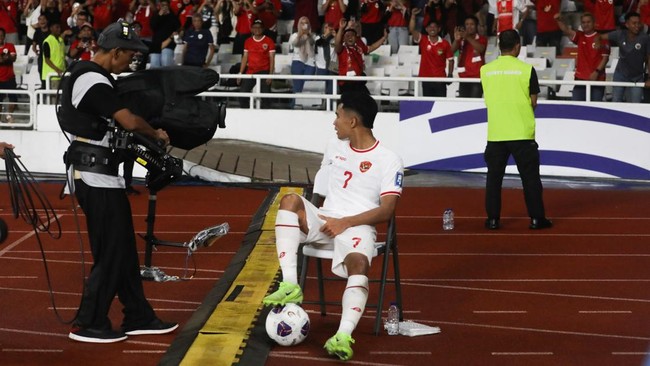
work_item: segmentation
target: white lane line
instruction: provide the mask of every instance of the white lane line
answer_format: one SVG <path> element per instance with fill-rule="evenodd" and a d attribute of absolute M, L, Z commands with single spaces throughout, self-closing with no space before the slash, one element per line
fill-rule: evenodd
<path fill-rule="evenodd" d="M 483 324 L 442 321 L 434 320 L 435 321 L 427 320 L 412 320 L 419 323 L 442 325 L 450 325 L 474 327 L 505 330 L 524 331 L 539 333 L 585 336 L 620 339 L 626 339 L 650 341 L 650 337 L 645 337 L 611 334 L 568 331 L 536 328 L 518 327 L 503 326 Z"/>
<path fill-rule="evenodd" d="M 406 351 L 370 351 L 369 353 L 372 355 L 430 355 L 433 353 L 432 352 Z"/>
<path fill-rule="evenodd" d="M 538 232 L 534 234 L 520 233 L 493 233 L 495 232 L 485 233 L 449 232 L 443 233 L 410 233 L 398 232 L 397 236 L 423 236 L 427 237 L 446 236 L 474 236 L 487 237 L 485 236 L 494 237 L 498 236 L 511 237 L 529 237 L 533 236 L 538 237 L 648 237 L 650 234 L 612 233 L 604 233 L 600 234 L 596 233 L 577 233 L 573 234 L 569 233 L 542 233 Z"/>
<path fill-rule="evenodd" d="M 611 352 L 612 355 L 626 356 L 631 355 L 631 356 L 644 355 L 650 355 L 650 352 Z"/>
<path fill-rule="evenodd" d="M 502 293 L 519 294 L 532 295 L 549 296 L 573 298 L 619 301 L 624 301 L 646 303 L 650 303 L 650 299 L 619 298 L 615 297 L 596 296 L 568 294 L 553 293 L 529 291 L 506 290 L 498 289 L 493 289 L 459 286 L 437 285 L 429 284 L 407 283 L 402 283 L 402 285 L 421 287 L 440 288 L 460 290 L 489 292 Z"/>
<path fill-rule="evenodd" d="M 298 355 L 296 354 L 308 355 L 309 353 L 309 351 L 273 351 L 271 352 L 280 355 Z"/>
<path fill-rule="evenodd" d="M 611 254 L 609 253 L 605 254 L 593 253 L 452 253 L 449 252 L 445 253 L 440 252 L 428 253 L 416 253 L 410 252 L 404 253 L 400 252 L 399 256 L 473 256 L 496 257 L 650 257 L 650 253 L 634 253 L 630 254 L 616 253 Z"/>
<path fill-rule="evenodd" d="M 617 311 L 601 310 L 581 310 L 583 311 L 578 311 L 578 313 L 583 314 L 632 314 L 632 311 L 626 310 Z"/>
<path fill-rule="evenodd" d="M 32 353 L 61 353 L 64 351 L 61 349 L 2 349 L 3 352 L 7 352 Z"/>
<path fill-rule="evenodd" d="M 151 302 L 156 302 L 154 301 L 163 302 L 174 303 L 190 305 L 199 305 L 203 302 L 191 301 L 173 300 L 169 299 L 151 298 L 146 298 Z M 49 294 L 51 293 L 47 290 L 40 290 L 32 289 L 18 288 L 0 287 L 0 290 L 28 292 Z M 64 292 L 58 291 L 53 291 L 53 294 L 58 295 L 64 295 L 81 296 L 81 293 Z"/>
<path fill-rule="evenodd" d="M 21 243 L 25 241 L 35 235 L 35 234 L 34 230 L 31 230 L 24 235 L 20 238 L 4 247 L 0 252 L 0 257 L 1 257 L 6 253 Z M 60 219 L 66 215 L 61 215 L 55 214 L 55 216 L 50 219 L 49 222 L 50 224 L 56 220 L 56 219 Z"/>
<path fill-rule="evenodd" d="M 329 363 L 333 362 L 333 359 L 329 357 L 316 357 L 300 356 L 291 354 L 279 353 L 273 351 L 269 353 L 269 357 L 287 358 L 288 359 L 309 361 Z M 345 361 L 345 364 L 359 365 L 376 366 L 401 366 L 393 363 L 387 364 L 383 363 L 369 362 L 357 361 L 353 360 Z"/>
<path fill-rule="evenodd" d="M 177 312 L 192 312 L 196 311 L 196 308 L 181 309 L 175 308 L 159 308 L 155 307 L 154 310 L 156 311 Z M 57 310 L 60 310 L 73 311 L 78 309 L 78 307 L 57 307 Z M 53 307 L 49 307 L 46 309 L 50 310 L 53 310 Z"/>
<path fill-rule="evenodd" d="M 126 354 L 161 354 L 166 352 L 166 350 L 123 350 L 122 352 Z"/>
<path fill-rule="evenodd" d="M 472 313 L 479 314 L 526 314 L 529 312 L 525 311 L 516 310 L 512 311 L 506 310 L 496 311 L 484 310 L 486 311 L 476 310 Z"/>
<path fill-rule="evenodd" d="M 450 279 L 438 278 L 434 279 L 428 278 L 401 278 L 402 283 L 407 282 L 643 282 L 650 282 L 650 279 L 475 279 Z"/>
<path fill-rule="evenodd" d="M 492 352 L 491 354 L 494 356 L 541 356 L 539 355 L 547 356 L 554 355 L 554 353 L 552 352 Z"/>

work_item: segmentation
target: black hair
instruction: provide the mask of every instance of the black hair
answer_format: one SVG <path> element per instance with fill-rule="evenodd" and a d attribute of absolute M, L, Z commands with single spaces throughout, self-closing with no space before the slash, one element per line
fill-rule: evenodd
<path fill-rule="evenodd" d="M 639 13 L 637 12 L 629 12 L 627 13 L 626 13 L 624 18 L 626 22 L 631 18 L 634 17 L 641 17 Z"/>
<path fill-rule="evenodd" d="M 479 19 L 474 15 L 468 15 L 465 19 L 465 21 L 469 19 L 472 19 L 477 27 L 479 24 Z"/>
<path fill-rule="evenodd" d="M 514 49 L 516 45 L 520 44 L 520 37 L 517 31 L 513 29 L 509 29 L 502 32 L 498 35 L 499 47 L 501 52 L 508 52 Z"/>
<path fill-rule="evenodd" d="M 354 113 L 359 116 L 364 127 L 371 129 L 373 128 L 376 115 L 378 111 L 378 107 L 376 101 L 367 92 L 355 91 L 343 92 L 340 99 L 341 108 Z"/>

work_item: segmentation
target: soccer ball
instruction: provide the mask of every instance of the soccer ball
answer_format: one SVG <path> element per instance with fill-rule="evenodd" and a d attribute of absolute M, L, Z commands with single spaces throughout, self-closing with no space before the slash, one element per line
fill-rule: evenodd
<path fill-rule="evenodd" d="M 290 303 L 283 306 L 278 306 L 271 309 L 266 319 L 266 330 L 269 337 L 280 345 L 285 346 L 291 346 L 301 343 L 308 335 L 310 327 L 310 322 L 308 314 L 297 304 Z"/>

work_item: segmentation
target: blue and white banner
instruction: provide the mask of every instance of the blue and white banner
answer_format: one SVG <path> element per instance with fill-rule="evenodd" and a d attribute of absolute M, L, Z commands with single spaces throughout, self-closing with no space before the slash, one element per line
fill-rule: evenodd
<path fill-rule="evenodd" d="M 539 104 L 535 112 L 537 127 L 536 139 L 540 147 L 542 165 L 541 172 L 546 175 L 604 177 L 634 179 L 650 179 L 650 117 L 650 104 L 572 103 L 558 102 Z M 400 152 L 407 167 L 417 169 L 484 172 L 486 168 L 483 156 L 487 133 L 487 113 L 483 101 L 469 102 L 465 101 L 404 101 L 400 103 Z M 516 174 L 516 168 L 512 160 L 507 172 Z"/>

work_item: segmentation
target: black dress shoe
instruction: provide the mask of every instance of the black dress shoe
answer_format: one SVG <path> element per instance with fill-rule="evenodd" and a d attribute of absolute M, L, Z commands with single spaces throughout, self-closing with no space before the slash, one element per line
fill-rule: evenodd
<path fill-rule="evenodd" d="M 499 219 L 486 219 L 485 224 L 485 228 L 486 228 L 490 230 L 495 230 L 499 229 L 500 226 Z"/>
<path fill-rule="evenodd" d="M 551 221 L 546 218 L 531 218 L 531 220 L 529 228 L 535 230 L 542 229 L 551 228 L 553 225 L 552 221 Z"/>

